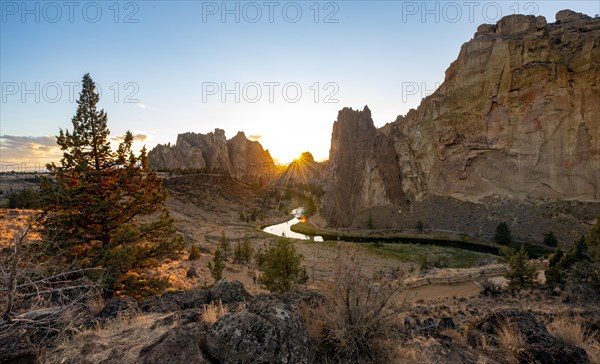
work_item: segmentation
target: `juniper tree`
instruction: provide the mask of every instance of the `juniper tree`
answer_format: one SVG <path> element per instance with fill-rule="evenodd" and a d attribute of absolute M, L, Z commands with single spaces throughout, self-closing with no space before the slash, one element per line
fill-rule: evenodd
<path fill-rule="evenodd" d="M 537 272 L 535 267 L 530 264 L 528 254 L 523 244 L 520 249 L 521 250 L 516 251 L 510 256 L 508 261 L 509 269 L 504 276 L 509 282 L 509 289 L 517 290 L 532 286 L 537 283 Z"/>
<path fill-rule="evenodd" d="M 555 235 L 552 231 L 547 232 L 549 233 L 544 234 L 544 244 L 551 247 L 556 247 L 558 244 L 558 240 Z"/>
<path fill-rule="evenodd" d="M 511 233 L 509 228 L 506 222 L 502 222 L 497 225 L 494 237 L 495 242 L 499 244 L 507 245 L 511 243 L 512 239 Z"/>
<path fill-rule="evenodd" d="M 223 258 L 222 252 L 218 248 L 214 253 L 212 261 L 207 264 L 208 268 L 215 282 L 219 281 L 222 277 L 222 273 L 225 267 L 225 262 Z"/>
<path fill-rule="evenodd" d="M 173 222 L 164 204 L 166 196 L 161 179 L 149 169 L 145 147 L 138 156 L 132 151 L 133 135 L 127 131 L 116 151 L 111 148 L 106 112 L 98 109 L 99 96 L 90 74 L 84 74 L 76 112 L 72 120 L 73 131 L 61 129 L 56 141 L 63 153 L 60 164 L 51 163 L 46 166 L 53 178 L 44 180 L 41 187 L 45 214 L 44 227 L 47 254 L 62 255 L 65 262 L 83 267 L 103 267 L 105 282 L 112 290 L 127 289 L 119 283 L 126 281 L 147 282 L 157 288 L 155 279 L 149 279 L 147 268 L 157 266 L 163 258 L 177 257 L 183 247 L 183 239 L 175 233 Z"/>
<path fill-rule="evenodd" d="M 272 292 L 282 293 L 290 289 L 292 282 L 302 275 L 301 267 L 302 255 L 297 252 L 292 241 L 284 238 L 280 238 L 274 243 L 269 245 L 267 249 L 264 253 L 261 252 L 256 255 L 261 274 L 259 278 L 259 283 Z"/>

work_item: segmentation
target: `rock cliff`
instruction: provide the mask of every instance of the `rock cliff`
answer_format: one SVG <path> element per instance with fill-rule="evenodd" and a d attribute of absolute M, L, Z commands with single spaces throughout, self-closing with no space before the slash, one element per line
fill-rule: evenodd
<path fill-rule="evenodd" d="M 202 170 L 212 172 L 219 172 L 228 174 L 237 179 L 242 179 L 248 177 L 259 177 L 268 176 L 273 173 L 273 161 L 268 151 L 264 150 L 260 143 L 248 140 L 243 132 L 239 132 L 233 139 L 227 140 L 224 131 L 216 128 L 215 131 L 207 134 L 189 133 L 178 134 L 176 145 L 158 145 L 148 153 L 150 167 L 156 170 Z"/>
<path fill-rule="evenodd" d="M 328 167 L 328 161 L 319 162 L 315 161 L 314 156 L 309 152 L 303 152 L 300 156 L 288 165 L 285 168 L 277 180 L 277 185 L 281 187 L 298 185 L 321 186 L 327 181 L 329 168 Z"/>
<path fill-rule="evenodd" d="M 418 108 L 379 129 L 374 127 L 368 108 L 361 111 L 342 109 L 333 128 L 330 156 L 330 180 L 323 202 L 323 215 L 331 226 L 355 226 L 357 217 L 366 210 L 385 207 L 392 211 L 403 210 L 404 205 L 433 196 L 451 197 L 461 201 L 480 202 L 492 198 L 600 201 L 600 20 L 566 10 L 557 14 L 555 23 L 548 24 L 543 17 L 514 15 L 503 18 L 495 25 L 481 25 L 471 40 L 463 45 L 457 60 L 447 69 L 444 82 L 432 95 L 424 99 Z"/>

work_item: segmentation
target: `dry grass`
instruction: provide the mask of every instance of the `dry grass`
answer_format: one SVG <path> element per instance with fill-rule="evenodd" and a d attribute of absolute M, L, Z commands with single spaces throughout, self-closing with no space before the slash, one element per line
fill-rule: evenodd
<path fill-rule="evenodd" d="M 467 338 L 458 331 L 454 329 L 446 329 L 439 332 L 442 333 L 440 334 L 450 337 L 454 343 L 456 343 L 465 346 L 467 345 Z"/>
<path fill-rule="evenodd" d="M 208 324 L 212 325 L 222 317 L 228 313 L 228 308 L 220 301 L 216 301 L 218 302 L 213 302 L 205 306 L 205 307 L 202 313 L 202 320 Z"/>
<path fill-rule="evenodd" d="M 95 316 L 99 314 L 105 306 L 106 302 L 104 295 L 100 293 L 90 298 L 87 302 L 87 307 L 91 314 Z"/>
<path fill-rule="evenodd" d="M 111 362 L 134 363 L 138 358 L 141 349 L 155 341 L 177 324 L 176 320 L 164 325 L 156 325 L 157 322 L 169 315 L 162 314 L 152 314 L 123 318 L 116 318 L 103 326 L 84 331 L 44 353 L 41 362 L 51 364 L 70 364 L 80 363 L 83 357 L 89 362 L 97 363 L 105 361 Z"/>
<path fill-rule="evenodd" d="M 586 333 L 581 317 L 577 316 L 573 317 L 566 316 L 562 315 L 555 319 L 548 327 L 549 331 L 560 340 L 564 342 L 584 349 L 587 353 L 591 362 L 596 364 L 600 363 L 600 343 L 594 339 L 593 333 Z"/>
<path fill-rule="evenodd" d="M 504 323 L 498 330 L 498 335 L 500 339 L 500 343 L 506 348 L 513 352 L 517 352 L 517 351 L 525 346 L 525 342 L 522 336 L 508 323 Z"/>
<path fill-rule="evenodd" d="M 333 278 L 324 291 L 325 298 L 323 303 L 317 307 L 303 307 L 301 311 L 305 321 L 308 335 L 322 351 L 323 359 L 329 359 L 342 362 L 385 362 L 396 354 L 389 344 L 394 340 L 391 328 L 392 323 L 397 322 L 398 314 L 404 309 L 404 305 L 396 305 L 396 297 L 400 291 L 399 285 L 395 282 L 386 281 L 378 276 L 373 277 L 364 273 L 361 264 L 361 252 L 357 250 L 349 253 L 341 253 L 337 260 L 339 266 Z"/>

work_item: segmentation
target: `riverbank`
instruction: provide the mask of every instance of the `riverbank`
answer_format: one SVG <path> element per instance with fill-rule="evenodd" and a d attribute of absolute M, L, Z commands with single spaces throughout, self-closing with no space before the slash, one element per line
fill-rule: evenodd
<path fill-rule="evenodd" d="M 477 252 L 499 255 L 500 245 L 492 243 L 476 240 L 466 235 L 462 235 L 460 240 L 438 235 L 430 235 L 426 229 L 422 234 L 417 235 L 409 234 L 393 234 L 395 233 L 384 234 L 375 232 L 371 234 L 348 232 L 337 232 L 330 230 L 322 230 L 307 222 L 299 222 L 289 228 L 296 233 L 307 235 L 317 235 L 322 237 L 326 241 L 346 241 L 362 243 L 380 242 L 381 243 L 400 243 L 402 244 L 411 243 L 423 245 L 432 245 L 457 248 Z M 544 257 L 553 252 L 554 250 L 550 248 L 535 244 L 522 243 L 525 247 L 532 258 Z M 520 248 L 521 244 L 516 242 L 509 245 L 514 248 Z"/>

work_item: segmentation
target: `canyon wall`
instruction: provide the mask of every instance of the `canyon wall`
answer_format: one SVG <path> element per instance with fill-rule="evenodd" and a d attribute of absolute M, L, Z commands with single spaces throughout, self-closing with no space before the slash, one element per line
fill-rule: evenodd
<path fill-rule="evenodd" d="M 346 108 L 340 111 L 333 128 L 330 155 L 330 178 L 323 201 L 322 214 L 331 226 L 356 226 L 358 216 L 367 211 L 380 208 L 401 212 L 409 205 L 432 196 L 442 196 L 475 203 L 505 198 L 517 200 L 561 200 L 600 201 L 600 20 L 566 10 L 556 14 L 556 22 L 549 25 L 544 17 L 514 15 L 503 18 L 495 25 L 481 25 L 471 40 L 463 45 L 457 60 L 447 69 L 444 82 L 432 95 L 424 99 L 418 108 L 379 129 L 375 129 L 369 108 L 359 111 Z"/>

